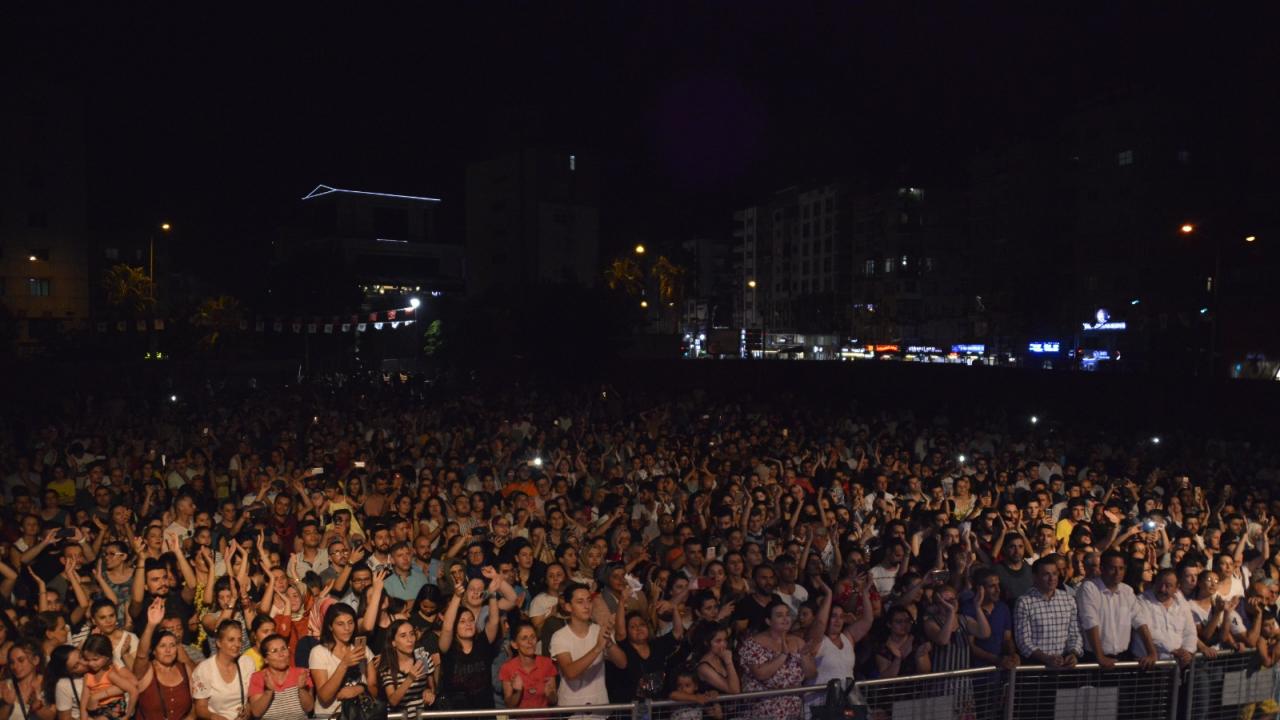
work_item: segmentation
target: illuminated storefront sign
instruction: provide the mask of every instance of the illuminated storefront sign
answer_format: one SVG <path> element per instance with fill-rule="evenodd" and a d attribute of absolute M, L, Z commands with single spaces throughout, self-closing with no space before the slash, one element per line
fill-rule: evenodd
<path fill-rule="evenodd" d="M 985 354 L 985 344 L 955 344 L 951 346 L 951 353 L 970 354 Z"/>
<path fill-rule="evenodd" d="M 908 353 L 941 353 L 943 352 L 941 348 L 934 346 L 912 345 L 907 348 Z"/>
<path fill-rule="evenodd" d="M 1031 353 L 1043 354 L 1044 353 L 1058 353 L 1060 350 L 1060 341 L 1053 341 L 1045 340 L 1043 341 L 1033 341 L 1029 343 L 1028 348 Z"/>
<path fill-rule="evenodd" d="M 1124 331 L 1127 327 L 1127 323 L 1123 321 L 1113 321 L 1107 309 L 1103 308 L 1099 308 L 1095 313 L 1095 322 L 1091 323 L 1087 322 L 1081 324 L 1084 332 L 1107 331 Z"/>

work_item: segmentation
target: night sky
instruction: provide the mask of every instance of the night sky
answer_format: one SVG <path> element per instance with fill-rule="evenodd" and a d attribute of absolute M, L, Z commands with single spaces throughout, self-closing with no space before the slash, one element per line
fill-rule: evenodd
<path fill-rule="evenodd" d="M 1213 3 L 1189 13 L 1163 4 L 977 3 L 746 3 L 470 3 L 462 10 L 431 2 L 389 13 L 364 5 L 335 9 L 313 4 L 99 4 L 69 10 L 60 3 L 27 3 L 3 23 L 5 87 L 60 87 L 83 98 L 88 118 L 91 220 L 96 229 L 120 232 L 168 218 L 193 238 L 221 240 L 231 262 L 268 237 L 296 199 L 318 184 L 440 196 L 447 202 L 442 230 L 461 239 L 464 164 L 521 144 L 549 144 L 600 155 L 604 164 L 605 231 L 611 238 L 639 232 L 672 239 L 725 230 L 732 209 L 788 184 L 859 174 L 894 182 L 903 171 L 923 184 L 955 182 L 974 150 L 1037 131 L 1080 102 L 1125 88 L 1151 89 L 1203 101 L 1208 112 L 1239 112 L 1241 124 L 1270 126 L 1276 102 L 1274 21 L 1244 7 L 1227 14 Z"/>

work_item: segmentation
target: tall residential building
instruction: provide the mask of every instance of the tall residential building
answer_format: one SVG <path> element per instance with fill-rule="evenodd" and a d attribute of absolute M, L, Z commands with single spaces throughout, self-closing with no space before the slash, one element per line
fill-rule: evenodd
<path fill-rule="evenodd" d="M 89 309 L 89 283 L 84 109 L 76 99 L 50 91 L 13 93 L 0 110 L 0 303 L 18 319 L 19 347 L 32 349 L 57 332 L 76 328 L 87 320 Z"/>
<path fill-rule="evenodd" d="M 594 158 L 566 151 L 526 149 L 469 165 L 466 174 L 466 252 L 469 295 L 478 295 L 491 291 L 519 295 L 539 284 L 576 283 L 590 288 L 599 282 L 603 271 L 600 258 L 599 167 Z"/>

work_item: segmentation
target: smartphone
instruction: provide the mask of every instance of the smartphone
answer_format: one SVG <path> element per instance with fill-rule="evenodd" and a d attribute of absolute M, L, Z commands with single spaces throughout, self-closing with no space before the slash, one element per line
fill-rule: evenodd
<path fill-rule="evenodd" d="M 707 546 L 705 553 L 706 562 L 710 562 L 715 560 L 717 555 L 717 546 Z"/>
<path fill-rule="evenodd" d="M 312 475 L 320 475 L 324 474 L 324 467 L 313 467 L 311 470 Z"/>
<path fill-rule="evenodd" d="M 362 469 L 366 467 L 366 462 L 364 461 L 355 461 L 354 463 L 354 467 L 360 469 Z"/>
<path fill-rule="evenodd" d="M 74 536 L 75 530 L 71 528 L 63 528 L 58 531 L 57 536 L 58 539 L 69 539 Z"/>
<path fill-rule="evenodd" d="M 428 662 L 429 653 L 427 649 L 422 647 L 415 647 L 413 653 L 415 661 L 423 663 L 424 665 Z"/>
<path fill-rule="evenodd" d="M 358 636 L 353 640 L 353 644 L 356 650 L 363 656 L 367 648 L 367 638 L 364 636 Z"/>

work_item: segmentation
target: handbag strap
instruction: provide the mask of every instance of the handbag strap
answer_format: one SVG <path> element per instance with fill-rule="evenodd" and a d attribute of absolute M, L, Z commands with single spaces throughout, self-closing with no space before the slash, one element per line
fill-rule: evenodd
<path fill-rule="evenodd" d="M 82 706 L 79 695 L 75 687 L 75 678 L 68 678 L 74 700 L 77 710 L 78 715 L 83 706 Z"/>
<path fill-rule="evenodd" d="M 29 720 L 29 715 L 19 682 L 17 678 L 11 676 L 12 684 L 13 682 L 16 698 L 22 712 L 23 720 Z"/>
<path fill-rule="evenodd" d="M 236 665 L 237 676 L 239 683 L 241 702 L 242 707 L 246 701 L 245 689 L 244 686 L 242 673 L 240 665 L 240 658 L 237 658 Z"/>

